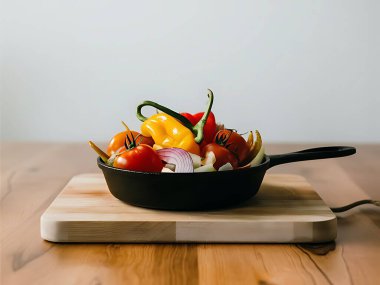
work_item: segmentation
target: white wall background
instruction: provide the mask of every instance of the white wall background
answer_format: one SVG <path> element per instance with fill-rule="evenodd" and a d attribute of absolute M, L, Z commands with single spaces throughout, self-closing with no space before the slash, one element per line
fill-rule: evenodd
<path fill-rule="evenodd" d="M 242 132 L 252 129 L 259 129 L 267 142 L 380 142 L 380 16 L 380 0 L 336 1 L 327 0 L 313 1 L 158 1 L 54 0 L 38 1 L 2 0 L 1 133 L 3 140 L 104 141 L 123 128 L 119 122 L 123 118 L 132 128 L 138 128 L 139 123 L 135 117 L 135 107 L 144 99 L 154 100 L 180 111 L 196 112 L 204 109 L 206 101 L 206 89 L 211 88 L 215 94 L 214 111 L 219 121 Z"/>

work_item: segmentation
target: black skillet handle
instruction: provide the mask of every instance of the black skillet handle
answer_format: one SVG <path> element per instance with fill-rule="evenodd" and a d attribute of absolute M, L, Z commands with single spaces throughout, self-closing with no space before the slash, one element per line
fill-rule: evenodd
<path fill-rule="evenodd" d="M 354 147 L 344 146 L 330 146 L 328 147 L 323 147 L 313 148 L 295 152 L 283 154 L 273 155 L 269 155 L 270 161 L 269 168 L 281 164 L 288 163 L 292 162 L 310 160 L 331 158 L 348 156 L 356 153 L 356 149 Z"/>

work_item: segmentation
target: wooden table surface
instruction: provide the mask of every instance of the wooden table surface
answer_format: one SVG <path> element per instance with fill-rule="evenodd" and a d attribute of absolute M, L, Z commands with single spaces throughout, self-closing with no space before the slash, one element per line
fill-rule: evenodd
<path fill-rule="evenodd" d="M 43 241 L 40 236 L 39 220 L 41 215 L 72 176 L 80 173 L 100 172 L 95 163 L 96 156 L 86 144 L 68 143 L 1 143 L 1 284 L 193 284 L 379 284 L 380 274 L 380 208 L 368 204 L 338 215 L 338 236 L 335 243 L 321 245 L 251 244 L 65 244 L 56 244 Z M 359 145 L 355 156 L 334 159 L 295 163 L 274 167 L 269 173 L 291 173 L 304 175 L 329 206 L 339 206 L 361 199 L 380 199 L 380 145 Z M 317 145 L 284 145 L 267 145 L 267 154 L 295 151 Z"/>

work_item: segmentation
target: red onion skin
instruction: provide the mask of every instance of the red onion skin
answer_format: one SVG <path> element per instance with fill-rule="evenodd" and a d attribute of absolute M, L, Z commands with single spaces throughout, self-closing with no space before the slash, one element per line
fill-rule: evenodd
<path fill-rule="evenodd" d="M 175 173 L 190 173 L 194 172 L 192 159 L 189 153 L 182 149 L 178 148 L 164 148 L 156 151 L 160 158 L 167 163 L 176 164 Z"/>

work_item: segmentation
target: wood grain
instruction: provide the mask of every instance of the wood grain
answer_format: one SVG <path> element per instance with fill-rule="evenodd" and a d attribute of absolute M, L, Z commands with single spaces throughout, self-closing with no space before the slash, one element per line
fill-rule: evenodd
<path fill-rule="evenodd" d="M 377 284 L 380 276 L 379 266 L 380 262 L 380 210 L 373 206 L 364 206 L 338 215 L 338 234 L 335 249 L 324 255 L 318 255 L 298 245 L 222 244 L 182 244 L 178 245 L 126 244 L 55 244 L 43 241 L 40 237 L 39 218 L 73 175 L 98 171 L 93 154 L 86 144 L 14 143 L 1 144 L 1 284 L 222 284 Z M 304 176 L 328 205 L 339 206 L 357 199 L 380 199 L 379 178 L 380 145 L 358 146 L 358 155 L 351 157 L 319 161 L 294 163 L 273 168 L 269 173 L 290 173 Z M 267 153 L 279 153 L 303 149 L 317 145 L 267 145 Z"/>
<path fill-rule="evenodd" d="M 41 217 L 41 237 L 48 241 L 59 242 L 129 242 L 133 243 L 144 242 L 241 242 L 283 243 L 306 242 L 324 242 L 334 240 L 336 236 L 336 217 L 302 176 L 297 175 L 275 174 L 267 174 L 257 196 L 233 208 L 205 212 L 161 211 L 141 208 L 126 204 L 112 196 L 102 174 L 84 174 L 73 177 Z"/>

